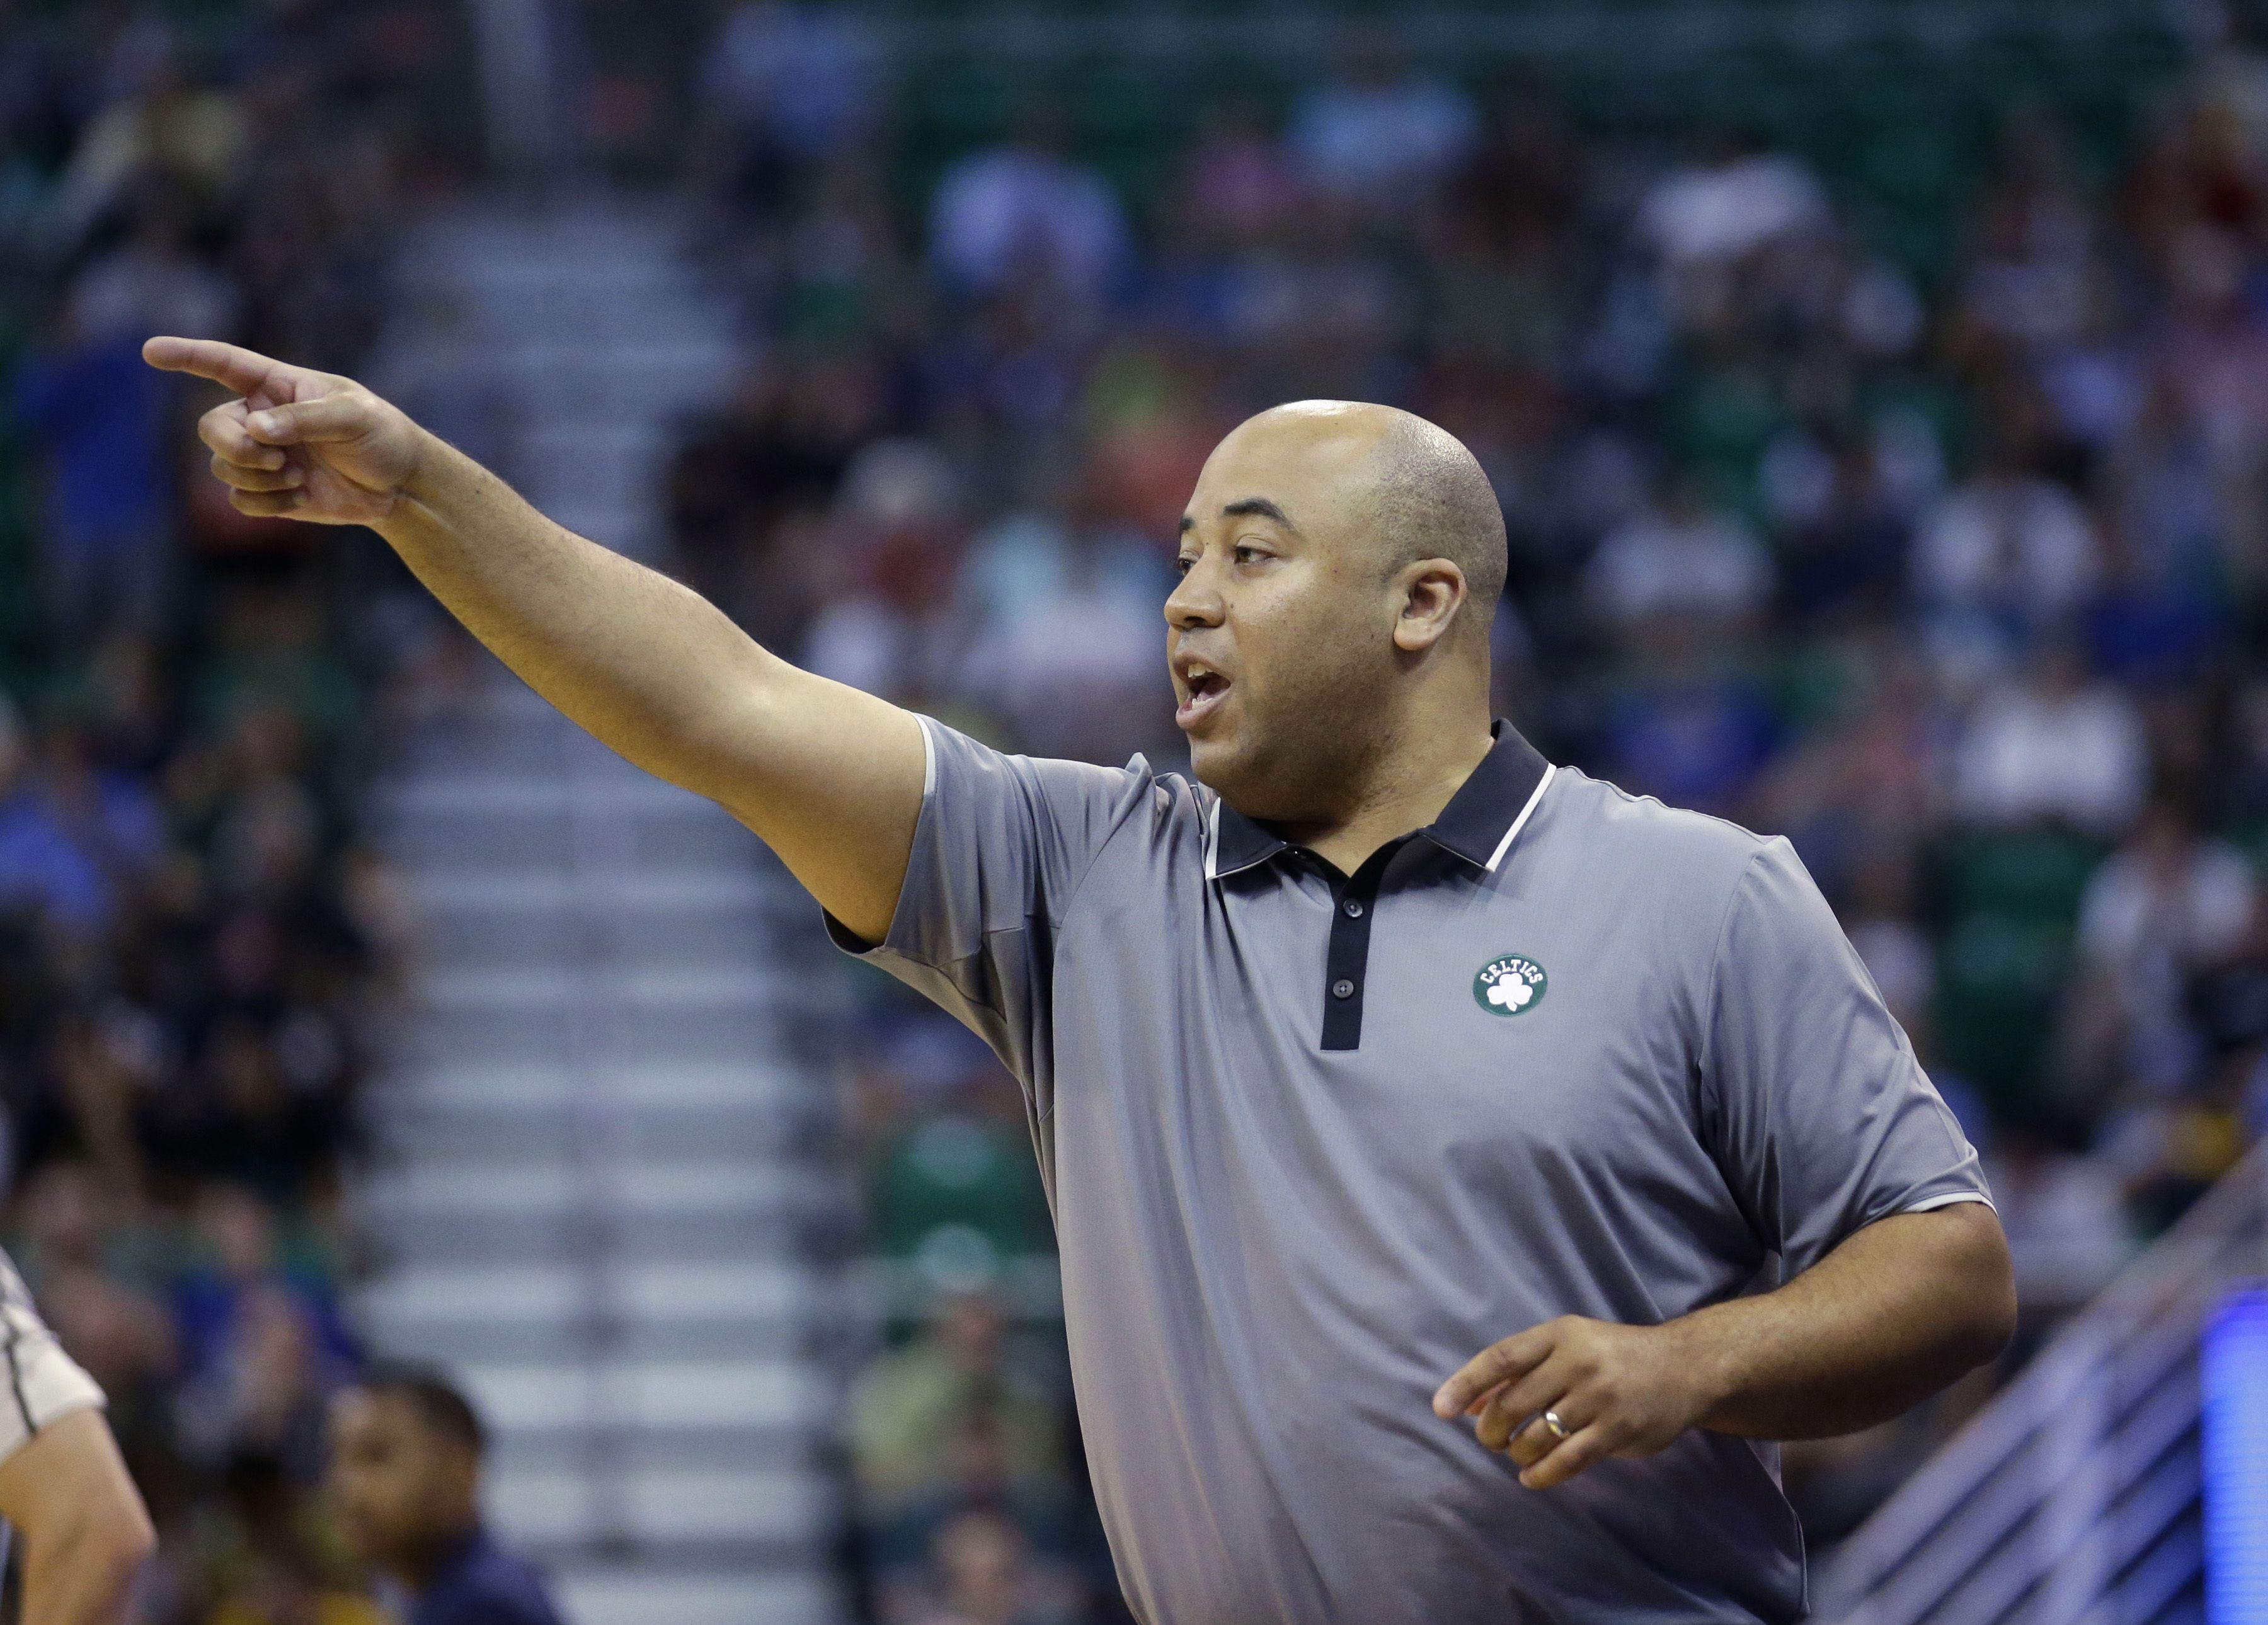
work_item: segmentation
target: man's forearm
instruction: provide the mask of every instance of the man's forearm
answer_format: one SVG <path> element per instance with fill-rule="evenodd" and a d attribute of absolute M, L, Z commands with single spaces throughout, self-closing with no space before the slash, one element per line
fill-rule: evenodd
<path fill-rule="evenodd" d="M 721 746 L 758 708 L 766 682 L 789 670 L 698 595 L 658 573 L 570 532 L 539 512 L 498 477 L 438 438 L 425 435 L 416 470 L 395 508 L 374 526 L 444 606 L 532 688 L 615 751 L 647 770 L 698 792 L 730 800 L 733 786 L 720 781 L 720 763 L 733 758 Z"/>
<path fill-rule="evenodd" d="M 23 1555 L 25 1586 L 23 1625 L 124 1625 L 136 1581 L 151 1549 L 145 1525 L 125 1528 L 88 1526 L 73 1529 L 48 1541 L 28 1541 Z"/>
<path fill-rule="evenodd" d="M 155 1546 L 150 1521 L 99 1411 L 89 1408 L 57 1420 L 0 1466 L 0 1516 L 14 1526 L 21 1540 L 24 1625 L 118 1625 L 125 1619 L 136 1577 Z"/>
<path fill-rule="evenodd" d="M 2005 1245 L 1990 1209 L 1963 1202 L 1924 1213 L 1893 1216 L 1859 1231 L 1810 1269 L 1774 1291 L 1712 1306 L 1666 1324 L 1705 1393 L 1701 1425 L 1715 1431 L 1777 1439 L 1818 1438 L 1854 1431 L 1889 1419 L 1999 1352 L 2013 1330 L 2015 1300 Z"/>

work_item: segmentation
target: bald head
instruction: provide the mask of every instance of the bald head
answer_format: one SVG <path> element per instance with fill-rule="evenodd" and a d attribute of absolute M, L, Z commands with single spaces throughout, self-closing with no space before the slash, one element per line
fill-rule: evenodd
<path fill-rule="evenodd" d="M 1468 625 L 1486 629 L 1506 582 L 1506 533 L 1500 505 L 1481 465 L 1462 441 L 1426 420 L 1391 408 L 1368 407 L 1384 420 L 1371 461 L 1373 524 L 1390 556 L 1381 562 L 1388 572 L 1419 559 L 1440 557 L 1456 562 L 1466 579 L 1469 595 Z"/>
<path fill-rule="evenodd" d="M 1225 444 L 1241 439 L 1283 443 L 1305 452 L 1311 467 L 1333 477 L 1329 499 L 1344 506 L 1346 528 L 1378 551 L 1377 568 L 1387 576 L 1418 560 L 1441 558 L 1455 562 L 1465 579 L 1469 599 L 1462 629 L 1487 629 L 1506 580 L 1506 532 L 1499 504 L 1485 474 L 1468 447 L 1445 430 L 1408 411 L 1373 403 L 1319 400 L 1297 401 L 1270 408 L 1241 423 Z"/>

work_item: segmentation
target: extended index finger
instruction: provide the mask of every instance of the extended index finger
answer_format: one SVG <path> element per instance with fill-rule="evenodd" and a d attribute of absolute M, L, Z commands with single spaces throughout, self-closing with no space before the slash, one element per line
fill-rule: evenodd
<path fill-rule="evenodd" d="M 1464 1412 L 1484 1394 L 1503 1384 L 1517 1381 L 1542 1363 L 1550 1354 L 1552 1344 L 1547 1327 L 1538 1327 L 1508 1338 L 1483 1350 L 1444 1383 L 1432 1398 L 1435 1414 L 1448 1419 Z"/>
<path fill-rule="evenodd" d="M 147 339 L 141 352 L 146 363 L 161 370 L 184 371 L 217 382 L 237 394 L 249 396 L 265 386 L 287 401 L 291 395 L 284 386 L 299 370 L 254 351 L 218 341 L 163 335 Z"/>

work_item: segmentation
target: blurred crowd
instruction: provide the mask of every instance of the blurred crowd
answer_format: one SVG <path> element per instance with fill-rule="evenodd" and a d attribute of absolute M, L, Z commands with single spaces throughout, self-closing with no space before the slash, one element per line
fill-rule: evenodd
<path fill-rule="evenodd" d="M 1033 97 L 987 143 L 913 151 L 902 70 L 852 13 L 756 1 L 723 10 L 675 139 L 705 275 L 738 305 L 749 360 L 721 408 L 684 426 L 664 491 L 680 571 L 775 651 L 1030 752 L 1179 765 L 1160 621 L 1181 505 L 1218 436 L 1252 410 L 1304 395 L 1394 401 L 1458 433 L 1492 475 L 1511 530 L 1511 586 L 1495 627 L 1500 707 L 1554 760 L 1793 840 L 1989 1166 L 2035 1342 L 2238 1158 L 2268 1118 L 2268 59 L 2228 37 L 2102 142 L 2042 101 L 1994 110 L 1945 182 L 1941 232 L 1900 237 L 1833 156 L 1747 129 L 1594 120 L 1530 75 L 1447 77 L 1361 33 L 1301 82 L 1198 100 L 1170 143 L 1099 165 L 1071 104 Z M 352 1625 L 371 1609 L 315 1504 L 322 1401 L 363 1360 L 336 1299 L 356 1252 L 337 1202 L 372 1045 L 409 943 L 399 897 L 362 837 L 361 799 L 418 651 L 369 611 L 375 548 L 235 513 L 203 474 L 191 425 L 217 397 L 141 365 L 149 333 L 207 334 L 351 372 L 385 318 L 389 230 L 421 191 L 461 179 L 461 16 L 438 0 L 217 0 L 171 11 L 0 0 L 0 1238 L 93 1375 L 166 1540 L 150 1616 L 186 1625 Z M 858 1511 L 848 1553 L 872 1614 L 894 1625 L 1042 1625 L 1112 1616 L 1054 1309 L 1049 1227 L 1016 1092 L 977 1040 L 880 976 L 859 974 L 848 1115 L 887 1339 L 850 1386 L 845 1445 Z M 1992 1379 L 1991 1372 L 1900 1425 L 1788 1453 L 1789 1482 L 1817 1539 L 1845 1532 Z"/>
<path fill-rule="evenodd" d="M 446 13 L 419 0 L 335 5 L 279 0 L 163 11 L 101 1 L 55 7 L 0 4 L 0 1195 L 4 1242 L 65 1345 L 107 1391 L 112 1424 L 164 1538 L 143 1618 L 186 1625 L 343 1625 L 376 1617 L 314 1509 L 325 1396 L 361 1362 L 337 1297 L 353 1248 L 338 1211 L 340 1166 L 354 1148 L 372 1028 L 401 960 L 404 915 L 385 871 L 362 842 L 359 798 L 385 721 L 386 680 L 401 658 L 354 609 L 372 556 L 329 533 L 239 516 L 205 473 L 194 422 L 221 393 L 146 368 L 138 348 L 157 332 L 232 339 L 326 368 L 352 368 L 384 316 L 387 235 L 405 189 L 424 183 L 412 133 Z"/>
<path fill-rule="evenodd" d="M 1176 763 L 1160 623 L 1179 511 L 1206 450 L 1241 416 L 1284 399 L 1338 395 L 1403 404 L 1458 433 L 1492 474 L 1511 529 L 1511 585 L 1496 628 L 1501 707 L 1555 760 L 1794 841 L 1986 1162 L 2020 1270 L 2029 1348 L 2228 1167 L 2268 1119 L 2267 683 L 2257 658 L 2268 587 L 2268 60 L 2228 36 L 2103 142 L 2079 142 L 2050 101 L 1980 113 L 1973 155 L 1945 178 L 1946 254 L 1870 237 L 1864 186 L 1808 153 L 1732 125 L 1675 130 L 1591 125 L 1532 76 L 1458 82 L 1360 34 L 1303 88 L 1215 101 L 1130 185 L 1083 156 L 1070 107 L 1032 99 L 1005 134 L 913 186 L 873 42 L 840 13 L 751 3 L 729 15 L 703 71 L 702 132 L 688 169 L 709 274 L 740 303 L 752 359 L 727 406 L 685 430 L 668 490 L 682 569 L 758 637 L 814 668 L 1029 752 Z M 1013 1087 L 948 1020 L 873 979 L 853 1070 L 873 1252 L 895 1282 L 893 1341 L 850 1395 L 865 1563 L 883 1616 L 929 1624 L 1070 1618 L 1101 1582 L 1077 1505 L 1075 1433 L 1027 1261 L 1049 1246 Z M 1987 1375 L 1908 1424 L 1790 1454 L 1790 1481 L 1818 1540 L 1845 1532 L 1990 1383 Z"/>

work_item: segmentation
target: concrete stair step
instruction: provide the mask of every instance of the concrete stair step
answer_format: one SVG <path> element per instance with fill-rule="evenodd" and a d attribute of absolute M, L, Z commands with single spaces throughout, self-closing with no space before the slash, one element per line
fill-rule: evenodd
<path fill-rule="evenodd" d="M 526 1012 L 555 1014 L 571 1009 L 588 1009 L 597 1003 L 644 1009 L 666 1009 L 696 1015 L 714 1011 L 729 1014 L 766 1008 L 777 992 L 781 980 L 765 965 L 653 966 L 611 956 L 586 970 L 516 967 L 457 971 L 433 979 L 418 995 L 417 1008 L 437 1015 L 486 1011 L 507 1017 Z"/>
<path fill-rule="evenodd" d="M 804 1256 L 815 1229 L 840 1227 L 843 1203 L 831 1197 L 751 1214 L 686 1208 L 600 1208 L 595 1213 L 506 1210 L 481 1213 L 472 1223 L 462 1211 L 407 1210 L 370 1218 L 372 1251 L 380 1259 L 414 1259 L 427 1264 L 563 1265 L 584 1260 L 599 1235 L 611 1258 L 624 1263 L 728 1261 L 792 1261 Z"/>
<path fill-rule="evenodd" d="M 562 1605 L 577 1625 L 835 1625 L 848 1616 L 839 1586 L 818 1572 L 688 1574 L 680 1564 L 657 1570 L 596 1565 L 555 1570 Z"/>
<path fill-rule="evenodd" d="M 573 1470 L 519 1474 L 503 1470 L 493 1474 L 487 1494 L 497 1516 L 532 1545 L 575 1546 L 615 1539 L 660 1548 L 718 1542 L 817 1541 L 836 1516 L 832 1500 L 808 1470 L 648 1469 L 625 1471 L 615 1483 Z"/>
<path fill-rule="evenodd" d="M 661 867 L 652 864 L 612 866 L 575 872 L 520 873 L 488 869 L 429 866 L 406 876 L 411 897 L 427 909 L 479 908 L 531 911 L 575 907 L 597 913 L 627 909 L 675 909 L 688 912 L 757 908 L 777 895 L 763 876 L 750 871 L 703 863 Z"/>
<path fill-rule="evenodd" d="M 602 1321 L 511 1319 L 429 1320 L 403 1325 L 365 1323 L 374 1347 L 388 1356 L 435 1362 L 450 1370 L 471 1362 L 532 1362 L 556 1357 L 563 1350 L 604 1347 L 610 1351 L 655 1358 L 721 1359 L 799 1356 L 808 1342 L 808 1320 L 799 1312 L 774 1318 L 708 1321 L 616 1320 Z"/>
<path fill-rule="evenodd" d="M 768 1112 L 812 1091 L 815 1083 L 793 1069 L 759 1056 L 725 1064 L 675 1063 L 644 1057 L 608 1065 L 598 1073 L 595 1082 L 615 1108 L 633 1111 L 713 1107 L 731 1111 Z M 439 1064 L 401 1069 L 386 1081 L 389 1111 L 410 1112 L 450 1105 L 509 1113 L 556 1109 L 578 1104 L 595 1080 L 588 1066 L 525 1064 L 484 1067 Z"/>
<path fill-rule="evenodd" d="M 805 1431 L 821 1396 L 820 1377 L 809 1363 L 797 1358 L 724 1360 L 616 1359 L 538 1363 L 473 1362 L 458 1372 L 498 1436 L 620 1432 L 682 1433 L 722 1428 L 784 1435 Z"/>
<path fill-rule="evenodd" d="M 600 1066 L 632 1057 L 721 1064 L 734 1058 L 774 1052 L 785 1039 L 781 1011 L 748 1006 L 689 1011 L 685 1006 L 625 1005 L 600 1011 L 578 1011 L 571 1023 L 555 1011 L 427 1012 L 404 1029 L 399 1040 L 403 1057 L 413 1063 L 446 1055 L 458 1063 L 587 1062 Z"/>
<path fill-rule="evenodd" d="M 594 1266 L 407 1263 L 367 1286 L 360 1300 L 361 1315 L 387 1345 L 414 1346 L 427 1331 L 445 1335 L 453 1328 L 513 1327 L 533 1331 L 549 1330 L 562 1340 L 630 1320 L 721 1329 L 775 1327 L 803 1314 L 812 1294 L 804 1271 L 778 1260 L 600 1261 Z"/>
<path fill-rule="evenodd" d="M 656 1155 L 624 1136 L 620 1157 L 585 1160 L 563 1136 L 545 1139 L 510 1156 L 439 1150 L 385 1166 L 366 1178 L 360 1190 L 365 1209 L 379 1217 L 450 1214 L 489 1217 L 507 1210 L 553 1218 L 665 1214 L 704 1215 L 761 1221 L 815 1199 L 824 1182 L 812 1172 L 757 1150 L 729 1157 L 729 1146 L 713 1145 L 706 1157 Z M 761 1135 L 786 1138 L 777 1123 L 739 1129 L 753 1143 Z"/>
<path fill-rule="evenodd" d="M 622 864 L 649 860 L 663 869 L 713 869 L 727 873 L 745 871 L 751 847 L 760 845 L 753 833 L 718 808 L 702 805 L 633 814 L 595 828 L 584 812 L 567 807 L 523 812 L 477 812 L 422 814 L 401 820 L 388 843 L 403 862 L 431 863 L 446 872 L 473 871 L 495 876 L 576 871 L 592 856 L 588 849 L 602 837 L 611 849 L 602 855 Z"/>
<path fill-rule="evenodd" d="M 640 342 L 596 352 L 571 344 L 541 342 L 524 344 L 509 357 L 504 371 L 526 395 L 538 392 L 561 404 L 586 401 L 600 422 L 630 415 L 666 422 L 688 408 L 716 398 L 733 382 L 740 359 L 734 347 L 706 334 L 668 341 L 642 335 Z"/>
<path fill-rule="evenodd" d="M 814 930 L 819 915 L 808 899 L 726 896 L 635 901 L 607 909 L 557 900 L 513 907 L 458 900 L 425 911 L 424 953 L 437 981 L 468 972 L 532 972 L 602 974 L 609 960 L 652 973 L 671 966 L 702 971 L 719 966 L 759 967 L 779 985 L 806 980 L 814 956 L 782 965 L 770 945 L 784 927 Z"/>

